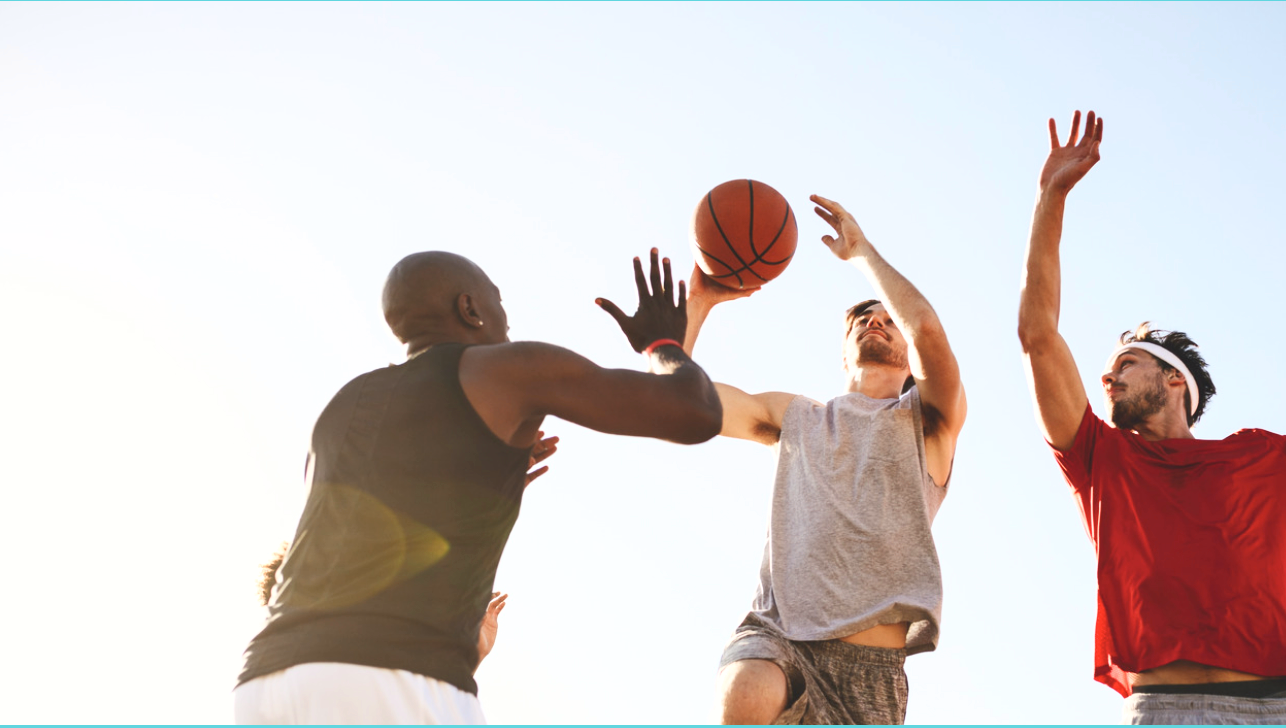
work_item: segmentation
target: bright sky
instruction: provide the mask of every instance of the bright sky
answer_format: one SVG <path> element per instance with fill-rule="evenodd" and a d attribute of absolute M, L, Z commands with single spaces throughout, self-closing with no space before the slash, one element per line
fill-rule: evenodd
<path fill-rule="evenodd" d="M 806 197 L 815 191 L 847 205 L 880 251 L 936 305 L 959 359 L 971 404 L 949 495 L 934 527 L 946 585 L 940 649 L 909 659 L 910 723 L 1116 723 L 1121 698 L 1091 680 L 1095 560 L 1071 496 L 1036 429 L 1015 335 L 1018 286 L 1037 174 L 1048 148 L 1046 118 L 1092 108 L 1106 118 L 1102 161 L 1072 194 L 1064 240 L 1063 329 L 1091 388 L 1116 335 L 1148 318 L 1200 342 L 1219 390 L 1196 434 L 1218 439 L 1246 426 L 1286 433 L 1286 390 L 1272 383 L 1286 351 L 1276 325 L 1282 302 L 1286 137 L 1281 133 L 1286 7 L 1275 4 L 700 4 L 0 4 L 0 374 L 6 384 L 0 427 L 7 496 L 0 536 L 7 586 L 0 722 L 228 722 L 240 653 L 264 616 L 255 601 L 256 566 L 293 530 L 302 502 L 306 441 L 318 411 L 347 379 L 402 357 L 378 312 L 379 288 L 390 265 L 410 251 L 445 248 L 474 258 L 501 287 L 515 338 L 554 341 L 610 366 L 644 366 L 593 298 L 631 299 L 630 258 L 655 245 L 688 270 L 688 217 L 707 188 L 750 176 L 783 191 L 800 217 L 800 250 L 788 271 L 753 298 L 720 307 L 706 326 L 696 357 L 715 378 L 752 391 L 785 390 L 824 400 L 840 393 L 841 312 L 872 292 L 860 275 L 826 251 Z M 491 722 L 701 722 L 710 719 L 719 651 L 753 598 L 767 520 L 773 460 L 767 447 L 726 440 L 693 447 L 608 437 L 549 420 L 562 448 L 528 497 L 497 577 L 510 596 L 496 649 L 477 675 Z"/>

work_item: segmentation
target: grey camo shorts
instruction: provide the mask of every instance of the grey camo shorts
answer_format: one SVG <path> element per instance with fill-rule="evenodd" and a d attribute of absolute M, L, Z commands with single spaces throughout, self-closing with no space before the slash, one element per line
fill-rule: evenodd
<path fill-rule="evenodd" d="M 758 659 L 772 661 L 786 673 L 788 687 L 787 708 L 774 723 L 801 725 L 870 724 L 900 725 L 904 723 L 908 696 L 908 684 L 904 670 L 905 650 L 860 646 L 837 640 L 813 641 L 797 641 L 789 639 L 774 626 L 750 614 L 737 629 L 724 651 L 719 669 L 739 660 Z"/>
<path fill-rule="evenodd" d="M 1278 691 L 1265 694 L 1257 689 L 1258 697 L 1249 696 L 1199 693 L 1200 686 L 1180 686 L 1185 692 L 1136 692 L 1124 702 L 1123 724 L 1204 725 L 1286 725 L 1286 680 L 1279 679 L 1262 683 L 1236 683 L 1231 685 L 1253 687 L 1262 687 Z M 1228 683 L 1209 686 L 1212 692 L 1228 688 Z M 1176 686 L 1166 686 L 1160 690 Z"/>

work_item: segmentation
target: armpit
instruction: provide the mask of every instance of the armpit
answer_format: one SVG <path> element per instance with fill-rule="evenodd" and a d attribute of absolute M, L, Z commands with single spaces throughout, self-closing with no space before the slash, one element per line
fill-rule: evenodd
<path fill-rule="evenodd" d="M 924 437 L 928 438 L 932 437 L 938 433 L 943 424 L 943 417 L 940 411 L 936 407 L 922 402 L 921 412 Z"/>
<path fill-rule="evenodd" d="M 780 441 L 781 429 L 767 422 L 760 421 L 755 423 L 752 428 L 752 432 L 757 440 L 765 440 L 775 442 Z"/>

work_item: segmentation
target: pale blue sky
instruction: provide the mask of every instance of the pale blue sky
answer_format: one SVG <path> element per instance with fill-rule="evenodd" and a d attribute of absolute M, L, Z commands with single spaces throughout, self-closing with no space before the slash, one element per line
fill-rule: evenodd
<path fill-rule="evenodd" d="M 1121 698 L 1091 680 L 1095 561 L 1072 499 L 1035 427 L 1015 335 L 1019 275 L 1037 174 L 1048 147 L 1045 119 L 1093 108 L 1107 121 L 1101 162 L 1071 196 L 1064 242 L 1063 330 L 1091 387 L 1117 334 L 1147 318 L 1199 341 L 1219 390 L 1196 434 L 1214 439 L 1251 425 L 1286 433 L 1286 395 L 1272 380 L 1286 351 L 1275 329 L 1283 295 L 1283 6 L 1274 4 L 296 4 L 8 4 L 0 5 L 0 328 L 8 336 L 0 371 L 9 388 L 0 422 L 8 495 L 0 537 L 9 582 L 3 722 L 226 722 L 240 652 L 262 616 L 254 601 L 255 565 L 292 532 L 302 499 L 302 468 L 311 422 L 335 390 L 352 376 L 401 357 L 377 310 L 387 268 L 407 252 L 438 247 L 473 257 L 501 287 L 515 338 L 558 342 L 609 366 L 643 366 L 593 297 L 630 298 L 630 258 L 655 245 L 688 270 L 687 219 L 704 190 L 731 178 L 756 177 L 786 194 L 800 219 L 800 250 L 788 271 L 755 297 L 719 308 L 706 326 L 696 357 L 718 379 L 752 390 L 785 390 L 825 399 L 840 392 L 840 314 L 871 288 L 816 241 L 827 229 L 808 209 L 814 191 L 845 203 L 883 254 L 935 303 L 958 355 L 971 404 L 949 495 L 935 526 L 947 594 L 940 650 L 910 659 L 910 723 L 1116 723 Z M 752 599 L 767 519 L 773 457 L 767 448 L 728 440 L 692 447 L 610 438 L 551 420 L 563 447 L 529 495 L 497 578 L 511 596 L 496 650 L 479 672 L 482 704 L 492 722 L 700 722 L 710 718 L 718 653 Z"/>

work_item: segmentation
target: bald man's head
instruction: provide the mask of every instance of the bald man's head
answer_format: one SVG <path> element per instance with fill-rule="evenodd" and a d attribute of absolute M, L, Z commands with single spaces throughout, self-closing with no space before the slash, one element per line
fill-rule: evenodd
<path fill-rule="evenodd" d="M 507 340 L 507 321 L 500 302 L 498 289 L 478 266 L 463 256 L 443 251 L 429 251 L 409 255 L 397 263 L 389 273 L 382 296 L 385 320 L 399 340 L 409 345 L 412 352 L 429 344 L 447 341 L 466 341 L 472 343 Z"/>

